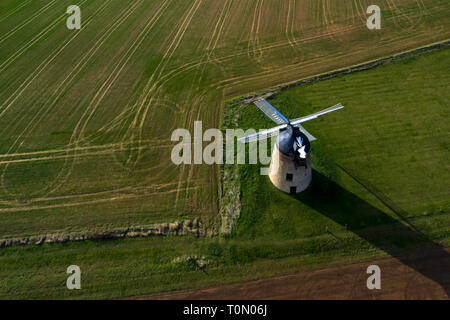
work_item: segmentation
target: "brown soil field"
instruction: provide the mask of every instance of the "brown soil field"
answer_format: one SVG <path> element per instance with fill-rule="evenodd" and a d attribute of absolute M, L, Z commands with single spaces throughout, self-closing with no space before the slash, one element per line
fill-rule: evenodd
<path fill-rule="evenodd" d="M 449 299 L 450 287 L 450 248 L 444 250 L 431 250 L 427 252 L 417 253 L 406 256 L 400 260 L 392 257 L 344 265 L 330 267 L 287 275 L 196 290 L 183 291 L 138 297 L 136 299 L 145 299 L 164 300 L 169 299 L 210 300 L 233 300 L 238 299 L 247 300 L 255 300 L 268 299 L 272 300 L 331 299 L 442 299 Z M 366 280 L 370 275 L 366 273 L 367 267 L 371 265 L 379 265 L 381 272 L 381 289 L 368 290 L 366 284 Z"/>

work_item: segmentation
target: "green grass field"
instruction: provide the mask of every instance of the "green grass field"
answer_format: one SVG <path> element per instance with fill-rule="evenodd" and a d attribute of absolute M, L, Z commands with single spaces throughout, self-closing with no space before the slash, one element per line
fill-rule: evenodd
<path fill-rule="evenodd" d="M 219 192 L 219 175 L 217 166 L 175 166 L 170 162 L 171 134 L 176 127 L 192 129 L 194 120 L 201 120 L 204 128 L 221 126 L 224 100 L 298 79 L 449 38 L 449 1 L 423 0 L 415 2 L 407 0 L 375 1 L 364 0 L 339 2 L 327 0 L 188 1 L 50 0 L 3 0 L 0 9 L 0 239 L 53 233 L 95 230 L 197 217 L 214 220 L 218 212 Z M 365 7 L 378 2 L 383 10 L 383 27 L 381 31 L 369 31 L 365 25 Z M 79 4 L 82 11 L 82 28 L 78 32 L 66 29 L 66 9 L 69 4 Z"/>
<path fill-rule="evenodd" d="M 445 67 L 450 58 L 450 51 L 446 49 L 438 52 L 410 58 L 371 70 L 286 90 L 269 101 L 290 119 L 309 114 L 340 102 L 346 107 L 342 110 L 306 123 L 304 127 L 319 139 L 312 143 L 312 160 L 317 180 L 310 191 L 295 197 L 274 190 L 268 178 L 260 175 L 257 167 L 248 165 L 243 170 L 243 215 L 236 233 L 247 238 L 263 232 L 266 236 L 283 237 L 312 236 L 328 227 L 331 232 L 344 230 L 344 221 L 350 229 L 383 224 L 393 218 L 430 221 L 436 219 L 434 227 L 448 233 L 447 215 L 450 202 L 448 184 L 449 178 L 449 141 L 448 130 L 449 76 Z M 255 106 L 251 105 L 244 109 L 241 123 L 243 127 L 265 128 L 271 126 L 270 120 L 266 119 Z M 328 216 L 326 205 L 337 205 Z M 334 216 L 334 210 L 338 210 L 342 216 Z"/>
<path fill-rule="evenodd" d="M 450 223 L 448 195 L 448 129 L 449 75 L 445 68 L 450 62 L 450 50 L 444 49 L 392 63 L 366 71 L 289 89 L 273 97 L 271 103 L 288 117 L 301 116 L 341 101 L 345 109 L 305 124 L 306 128 L 319 139 L 313 143 L 314 185 L 307 191 L 295 197 L 280 192 L 271 185 L 267 176 L 260 176 L 258 165 L 240 166 L 243 210 L 232 237 L 216 239 L 183 237 L 148 238 L 5 248 L 0 250 L 0 298 L 110 298 L 179 289 L 184 289 L 257 278 L 389 255 L 401 258 L 402 253 L 450 245 Z M 241 113 L 241 126 L 263 128 L 272 125 L 253 105 L 235 109 Z M 65 288 L 65 270 L 69 264 L 78 264 L 82 270 L 82 291 L 70 291 Z M 176 258 L 185 255 L 204 255 L 210 262 L 203 272 L 190 263 L 173 263 Z"/>

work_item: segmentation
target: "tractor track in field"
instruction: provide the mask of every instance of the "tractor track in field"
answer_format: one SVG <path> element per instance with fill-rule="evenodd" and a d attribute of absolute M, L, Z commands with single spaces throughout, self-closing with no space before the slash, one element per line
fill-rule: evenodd
<path fill-rule="evenodd" d="M 165 183 L 155 184 L 148 186 L 143 185 L 135 188 L 134 186 L 127 186 L 109 190 L 94 192 L 90 192 L 77 194 L 56 196 L 35 198 L 29 201 L 21 201 L 17 200 L 9 201 L 0 200 L 0 205 L 14 205 L 14 207 L 21 207 L 26 208 L 27 205 L 35 203 L 62 201 L 76 199 L 88 198 L 92 198 L 113 195 L 119 195 L 125 193 L 135 193 L 142 192 L 139 190 L 162 190 L 171 187 L 175 186 L 178 182 L 171 182 Z M 200 182 L 202 180 L 197 180 Z"/>
<path fill-rule="evenodd" d="M 315 40 L 331 36 L 331 33 L 338 34 L 346 32 L 350 30 L 355 30 L 360 28 L 360 26 L 355 26 L 344 30 L 340 30 L 328 33 L 324 33 L 296 40 L 289 41 L 287 40 L 272 43 L 257 49 L 251 49 L 252 52 L 255 52 L 259 50 L 265 51 L 267 50 L 276 49 L 288 46 L 292 44 L 297 44 Z M 198 60 L 196 61 L 189 62 L 176 68 L 168 73 L 159 80 L 164 83 L 172 79 L 182 73 L 193 69 L 202 65 L 206 63 Z M 236 52 L 233 54 L 215 58 L 207 62 L 222 64 L 231 59 L 248 54 L 248 49 Z M 239 76 L 226 79 L 220 80 L 220 82 L 224 82 L 228 81 L 232 79 L 244 78 L 248 76 Z M 265 71 L 267 73 L 280 68 L 276 67 Z M 287 66 L 287 68 L 292 68 L 292 66 Z"/>
<path fill-rule="evenodd" d="M 161 67 L 165 67 L 168 61 L 172 56 L 181 41 L 186 30 L 190 23 L 194 14 L 197 10 L 201 1 L 196 1 L 180 19 L 177 24 L 181 23 L 181 27 L 176 34 L 176 35 L 172 40 L 170 45 L 156 69 L 155 69 L 141 92 L 140 96 L 138 97 L 137 102 L 133 104 L 132 109 L 137 109 L 132 111 L 131 115 L 134 114 L 133 120 L 127 129 L 121 140 L 123 144 L 129 141 L 136 141 L 138 144 L 141 139 L 135 139 L 135 132 L 139 116 L 149 96 L 153 91 L 155 84 L 151 85 L 158 70 L 160 76 L 164 68 L 161 71 Z M 124 168 L 128 166 L 130 170 L 135 166 L 133 165 L 129 166 L 130 163 L 133 156 L 137 158 L 131 151 L 129 156 L 125 163 Z M 126 110 L 131 109 L 128 104 L 123 110 L 122 114 L 126 114 Z M 176 41 L 176 47 L 174 45 Z"/>
<path fill-rule="evenodd" d="M 29 162 L 65 159 L 72 158 L 70 159 L 77 158 L 82 158 L 92 156 L 96 156 L 100 155 L 111 154 L 120 151 L 120 145 L 117 144 L 108 146 L 110 147 L 103 151 L 97 151 L 81 153 L 72 153 L 69 155 L 66 154 L 49 156 L 20 159 L 8 160 L 0 160 L 0 165 L 5 165 Z M 128 147 L 133 150 L 144 149 L 171 148 L 167 144 L 159 145 L 145 146 L 141 145 L 138 147 Z M 67 149 L 62 152 L 68 152 L 67 150 L 81 150 L 78 146 L 77 148 L 73 148 Z M 117 148 L 111 148 L 113 147 L 119 147 Z"/>
<path fill-rule="evenodd" d="M 189 94 L 193 96 L 187 99 L 188 102 L 192 100 L 192 107 L 189 113 L 187 121 L 184 122 L 184 125 L 190 127 L 193 122 L 192 116 L 195 109 L 197 112 L 195 119 L 199 119 L 199 116 L 202 109 L 201 98 L 202 100 L 203 94 L 198 92 L 195 96 L 195 87 L 200 86 L 207 64 L 212 61 L 211 57 L 214 53 L 215 49 L 220 38 L 227 18 L 231 9 L 232 0 L 226 0 L 215 24 L 215 26 L 207 45 L 206 49 L 200 60 L 200 64 L 196 71 Z M 182 181 L 184 176 L 185 169 L 185 165 L 183 162 L 179 175 L 178 182 L 178 186 L 174 208 L 176 210 L 178 203 L 181 190 Z M 190 166 L 186 183 L 185 198 L 187 198 L 190 188 L 190 183 L 192 180 L 194 166 Z"/>
<path fill-rule="evenodd" d="M 164 80 L 161 85 L 179 75 L 180 73 L 185 72 L 205 64 L 206 63 L 201 61 L 199 62 L 191 62 L 177 68 L 161 78 L 160 81 Z M 244 81 L 263 76 L 270 71 L 267 71 L 262 74 L 256 74 L 253 78 L 245 77 L 233 77 L 228 79 L 222 80 L 211 85 L 210 87 L 216 86 L 219 82 L 223 88 L 224 87 L 237 84 Z M 218 57 L 216 62 L 224 62 L 236 56 L 243 54 L 243 52 L 232 55 L 223 57 Z M 0 155 L 0 157 L 19 156 L 27 154 L 25 153 L 10 153 Z M 289 43 L 278 43 L 267 48 L 273 48 L 273 46 L 285 45 Z M 55 152 L 51 150 L 47 151 L 37 151 L 38 153 Z M 81 148 L 76 147 L 72 150 L 77 150 Z M 449 42 L 446 40 L 441 43 Z M 286 68 L 291 68 L 291 66 L 287 66 Z M 237 80 L 240 82 L 233 82 Z M 128 110 L 125 108 L 124 112 Z M 316 38 L 321 36 L 316 36 Z M 132 143 L 131 141 L 127 143 Z M 94 149 L 96 146 L 93 146 Z M 59 152 L 60 150 L 55 151 Z M 32 153 L 28 153 L 29 154 L 34 154 Z M 410 51 L 414 51 L 414 49 Z"/>
<path fill-rule="evenodd" d="M 131 6 L 125 8 L 120 14 L 118 19 L 102 34 L 93 47 L 82 59 L 77 66 L 73 68 L 72 72 L 76 70 L 76 72 L 68 83 L 66 83 L 66 88 L 62 91 L 66 91 L 66 89 L 75 78 L 95 55 L 106 42 L 121 25 L 126 22 L 131 15 L 142 5 L 143 0 L 134 2 Z M 74 168 L 75 163 L 68 153 L 67 157 L 60 172 L 53 182 L 51 189 L 47 187 L 47 194 L 51 194 L 57 190 L 66 182 Z M 82 116 L 75 126 L 68 144 L 78 146 L 76 132 L 83 118 Z M 68 159 L 72 159 L 70 163 L 67 162 Z"/>
<path fill-rule="evenodd" d="M 179 67 L 167 75 L 168 76 L 175 71 L 188 71 L 186 70 L 182 70 L 190 64 L 191 64 L 191 67 L 196 67 L 205 62 L 200 62 L 198 63 L 192 62 L 190 63 L 189 63 Z M 265 50 L 272 49 L 272 48 L 286 45 L 290 45 L 293 43 L 288 41 L 288 42 L 275 43 L 265 47 L 262 48 Z M 312 38 L 306 39 L 301 39 L 294 42 L 305 42 L 305 40 L 309 40 L 316 39 L 326 36 L 330 36 L 330 33 L 326 33 L 328 34 L 324 34 L 318 35 Z M 225 59 L 230 59 L 237 56 L 241 55 L 243 53 L 237 53 L 232 55 L 220 58 L 216 58 L 220 61 L 217 62 L 221 62 Z M 349 30 L 342 30 L 337 32 L 337 33 L 341 33 Z M 171 77 L 167 80 L 169 80 L 173 77 Z"/>
<path fill-rule="evenodd" d="M 249 51 L 245 50 L 241 50 L 233 54 L 215 58 L 207 61 L 192 61 L 177 67 L 166 74 L 159 79 L 160 86 L 183 73 L 191 70 L 207 63 L 211 63 L 222 64 L 234 58 L 245 55 Z M 278 41 L 280 42 L 275 42 L 262 47 L 262 51 L 268 50 L 290 46 L 290 41 Z M 313 36 L 306 38 L 295 40 L 295 43 L 302 43 L 323 38 L 329 36 L 329 34 L 321 34 Z M 239 76 L 226 79 L 219 81 L 222 83 L 231 80 L 248 77 L 246 76 Z M 342 33 L 349 30 L 341 30 L 334 32 L 337 34 Z M 275 69 L 280 69 L 278 68 L 274 68 L 264 72 L 271 72 Z M 354 27 L 354 29 L 360 28 L 359 25 L 358 27 Z M 286 67 L 292 68 L 292 66 L 288 66 Z M 258 48 L 253 50 L 259 50 Z"/>
<path fill-rule="evenodd" d="M 111 88 L 113 84 L 115 84 L 125 68 L 129 63 L 136 52 L 142 46 L 143 42 L 159 20 L 169 5 L 170 1 L 164 0 L 156 10 L 155 14 L 151 17 L 143 29 L 126 51 L 120 58 L 118 63 L 113 68 L 113 70 L 102 84 L 99 90 L 98 90 L 81 117 L 74 129 L 70 144 L 78 145 L 87 139 L 84 135 L 87 125 Z M 113 121 L 116 125 L 120 125 L 123 119 L 123 115 L 127 116 L 134 112 L 136 105 L 133 105 L 132 108 L 125 108 Z M 128 167 L 123 165 L 121 161 L 118 160 L 116 153 L 113 153 L 116 162 L 122 169 L 126 170 L 130 169 Z M 121 151 L 123 147 L 138 142 L 130 140 L 131 141 L 118 143 Z M 110 124 L 107 124 L 101 128 L 104 130 L 110 129 Z M 136 148 L 126 149 L 132 151 L 137 150 Z M 79 125 L 81 128 L 77 134 Z M 149 149 L 145 147 L 141 147 L 141 149 Z M 85 116 L 87 117 L 82 123 L 82 121 Z M 145 142 L 146 141 L 142 141 L 138 143 Z"/>
<path fill-rule="evenodd" d="M 169 0 L 164 0 L 158 9 L 141 32 L 122 58 L 123 62 L 120 62 L 115 66 L 113 71 L 96 94 L 96 98 L 103 88 L 104 89 L 96 103 L 94 109 L 90 114 L 90 118 L 93 114 L 114 83 L 115 83 L 122 72 L 132 57 L 141 46 L 144 40 L 156 23 L 162 16 L 164 11 L 167 7 Z M 121 113 L 112 120 L 97 130 L 99 132 L 87 137 L 83 137 L 84 130 L 87 124 L 87 120 L 85 123 L 78 139 L 77 138 L 77 143 L 90 138 L 98 137 L 101 131 L 107 132 L 116 127 L 119 126 L 123 129 L 123 120 L 125 119 L 135 112 L 136 104 L 132 105 L 134 106 L 124 108 Z M 121 142 L 122 145 L 126 145 L 132 142 Z M 108 86 L 107 83 L 110 78 L 111 80 Z M 125 169 L 128 167 L 121 166 Z M 161 101 L 163 100 L 158 100 L 157 103 Z M 119 163 L 121 162 L 116 159 Z M 91 101 L 90 107 L 92 105 Z"/>
<path fill-rule="evenodd" d="M 36 43 L 43 38 L 48 34 L 61 22 L 66 19 L 66 14 L 62 14 L 50 24 L 42 30 L 34 37 L 26 43 L 19 49 L 15 52 L 8 58 L 4 62 L 0 64 L 0 73 L 4 71 L 19 57 Z M 82 0 L 76 5 L 80 6 L 88 0 Z M 1 111 L 0 116 L 2 115 L 3 111 Z"/>
<path fill-rule="evenodd" d="M 66 149 L 67 155 L 62 155 L 47 157 L 31 158 L 27 159 L 7 160 L 0 162 L 0 164 L 6 164 L 6 168 L 9 163 L 14 163 L 30 161 L 36 161 L 49 160 L 62 159 L 66 160 L 63 169 L 68 165 L 67 160 L 75 158 L 89 156 L 106 154 L 111 152 L 115 154 L 116 150 L 112 149 L 109 151 L 91 152 L 79 154 L 70 154 L 70 152 L 77 152 L 81 147 L 77 144 L 86 126 L 87 122 L 92 115 L 92 111 L 89 116 L 83 125 L 79 135 L 73 135 L 77 133 L 77 129 L 81 124 L 83 117 L 80 120 L 75 129 L 70 142 L 68 145 L 73 145 L 76 147 L 72 148 Z M 158 19 L 162 16 L 163 10 L 167 6 L 163 6 L 169 2 L 166 0 L 163 4 L 159 9 L 155 15 L 150 21 L 147 27 L 150 25 L 150 28 L 145 28 L 141 34 L 145 35 L 141 39 L 141 41 L 136 40 L 134 44 L 137 44 L 127 53 L 135 52 L 139 47 L 146 35 L 154 25 Z M 103 41 L 99 45 L 95 45 L 93 53 L 90 55 L 85 55 L 82 60 L 88 56 L 88 60 L 95 53 L 107 38 L 116 28 L 108 31 L 103 34 L 103 36 L 96 42 Z M 117 146 L 121 149 L 126 145 L 130 145 L 135 143 L 140 144 L 141 142 L 131 140 L 115 144 Z M 61 185 L 66 180 L 60 181 L 62 169 L 57 179 L 59 182 L 59 184 L 49 192 L 46 193 L 46 195 L 51 194 L 57 187 Z M 116 22 L 113 26 L 117 27 L 130 15 L 121 15 L 120 23 Z M 148 149 L 148 146 L 139 146 L 137 147 L 131 147 L 129 150 L 133 151 L 143 149 Z M 188 22 L 185 26 L 184 31 L 179 38 L 177 44 L 178 45 L 181 40 L 184 33 L 189 24 Z M 113 81 L 116 80 L 118 75 L 123 68 L 125 64 L 119 63 L 122 67 L 119 69 L 119 73 L 116 73 Z M 189 22 L 192 20 L 193 14 L 196 10 L 194 12 L 190 11 L 190 17 L 188 14 Z M 78 74 L 81 68 L 77 67 L 72 70 L 72 72 L 76 70 Z M 140 2 L 137 2 L 133 8 L 133 12 L 135 10 Z M 63 175 L 67 178 L 70 173 L 70 170 Z M 102 98 L 106 94 L 107 90 L 103 92 Z M 125 63 L 129 61 L 129 56 L 125 61 Z M 176 48 L 175 48 L 169 57 L 172 55 Z M 186 18 L 183 22 L 183 25 L 186 21 Z M 127 13 L 131 14 L 132 10 Z M 115 68 L 111 75 L 114 74 Z M 73 168 L 73 161 L 71 161 L 72 166 Z M 120 65 L 116 65 L 116 69 L 119 66 Z M 99 102 L 97 104 L 93 106 L 98 106 Z M 198 9 L 198 4 L 195 8 Z M 87 53 L 91 53 L 92 50 Z M 74 139 L 75 136 L 78 139 Z M 108 83 L 106 81 L 104 84 Z M 90 106 L 93 104 L 91 102 Z M 107 88 L 109 89 L 109 85 Z M 127 55 L 123 56 L 126 57 Z M 106 79 L 109 80 L 110 78 Z"/>
<path fill-rule="evenodd" d="M 288 3 L 288 7 L 286 21 L 285 33 L 286 37 L 288 40 L 289 44 L 295 53 L 295 54 L 298 58 L 301 55 L 303 55 L 296 45 L 297 40 L 295 35 L 296 15 L 297 10 L 296 9 L 296 0 L 289 0 Z"/>
<path fill-rule="evenodd" d="M 261 17 L 264 0 L 257 0 L 254 11 L 252 23 L 248 41 L 247 54 L 250 58 L 254 59 L 256 62 L 261 63 L 262 61 L 262 54 L 259 35 L 261 22 Z"/>
<path fill-rule="evenodd" d="M 75 154 L 66 154 L 66 156 L 41 157 L 39 158 L 24 159 L 5 161 L 0 162 L 5 164 L 13 163 L 29 161 L 56 160 L 54 159 L 60 158 L 66 160 L 69 158 L 79 157 L 83 157 L 95 155 L 99 155 L 108 154 L 110 151 L 102 152 L 92 152 L 79 154 L 73 153 Z M 118 146 L 123 148 L 124 143 L 119 143 L 115 144 L 109 144 L 108 147 L 115 156 L 116 149 L 112 148 Z M 73 152 L 85 149 L 82 147 L 76 146 L 65 150 L 65 152 Z M 141 146 L 140 149 L 149 149 L 149 146 Z M 160 18 L 161 14 L 158 10 L 157 16 Z M 133 151 L 137 147 L 132 147 Z M 134 142 L 126 143 L 127 144 L 131 144 Z M 92 147 L 95 149 L 97 146 Z M 154 148 L 159 146 L 153 146 Z M 7 156 L 6 154 L 2 156 Z M 59 152 L 60 150 L 56 151 Z M 71 145 L 73 144 L 68 144 Z"/>
<path fill-rule="evenodd" d="M 134 138 L 137 130 L 138 141 L 142 140 L 143 127 L 146 120 L 149 109 L 152 104 L 154 98 L 153 94 L 157 91 L 158 87 L 159 79 L 164 71 L 168 63 L 174 54 L 181 42 L 194 16 L 198 10 L 203 0 L 196 0 L 189 9 L 181 23 L 179 30 L 178 30 L 160 62 L 147 83 L 145 91 L 146 91 L 140 100 L 135 116 L 130 126 L 131 136 L 130 140 L 135 140 Z M 133 167 L 135 166 L 140 157 L 139 151 L 137 154 L 130 153 L 127 164 L 131 163 Z"/>
<path fill-rule="evenodd" d="M 336 5 L 335 1 L 325 0 L 321 3 L 323 4 L 322 9 L 322 14 L 324 23 L 324 29 L 326 33 L 330 34 L 330 40 L 337 43 L 343 43 L 346 41 L 345 38 L 339 36 L 340 33 L 336 35 L 335 31 L 342 30 L 344 34 L 345 32 L 357 30 L 352 27 L 345 27 L 345 20 L 341 21 L 341 24 L 336 24 L 333 14 L 336 10 L 336 8 L 333 8 L 331 4 Z M 348 20 L 349 24 L 351 24 L 350 17 Z M 354 5 L 350 4 L 353 12 L 353 6 Z M 353 14 L 351 18 L 354 18 Z M 354 22 L 353 20 L 353 24 L 355 24 Z"/>
<path fill-rule="evenodd" d="M 25 157 L 25 160 L 30 158 L 26 158 L 28 156 L 45 155 L 59 153 L 64 153 L 76 151 L 88 151 L 92 149 L 103 149 L 119 147 L 121 143 L 107 143 L 109 144 L 96 145 L 78 146 L 80 147 L 69 146 L 65 148 L 36 151 L 25 152 L 4 154 L 0 154 L 0 161 L 5 161 L 1 159 L 14 160 L 9 158 L 18 158 Z M 164 142 L 170 140 L 153 139 L 150 139 L 142 141 L 146 143 Z M 129 142 L 129 144 L 133 144 L 133 142 Z"/>
<path fill-rule="evenodd" d="M 220 87 L 231 87 L 246 82 L 251 81 L 271 75 L 271 76 L 278 75 L 288 72 L 292 72 L 296 66 L 284 66 L 286 67 L 280 67 L 267 70 L 261 72 L 250 76 L 240 76 L 222 80 L 220 81 L 221 83 Z M 309 67 L 315 65 L 319 65 L 324 63 L 324 61 L 311 61 L 308 65 L 302 64 L 301 66 L 297 66 L 302 68 Z M 342 56 L 341 52 L 334 55 L 329 55 L 326 57 L 332 57 L 334 58 Z M 383 46 L 389 47 L 391 43 L 384 43 Z M 359 51 L 354 51 L 346 55 L 356 54 Z M 334 33 L 341 33 L 344 31 L 341 30 Z M 358 50 L 363 53 L 364 49 L 363 49 Z M 409 37 L 414 37 L 417 35 L 412 35 Z M 443 43 L 447 41 L 447 40 L 441 42 Z M 317 36 L 313 38 L 319 38 Z M 279 46 L 278 44 L 275 46 Z"/>
<path fill-rule="evenodd" d="M 323 38 L 331 38 L 337 35 L 362 28 L 359 24 L 355 26 L 351 26 L 343 29 L 330 31 L 328 32 L 317 34 L 296 40 L 275 42 L 262 47 L 263 51 L 277 48 L 281 48 L 293 44 L 298 44 L 305 43 L 309 41 L 317 40 Z M 242 51 L 235 54 L 218 58 L 222 62 L 235 57 L 243 55 Z M 232 78 L 220 80 L 223 82 L 226 82 L 232 80 L 241 78 L 244 79 L 249 76 L 245 75 L 237 76 Z M 283 68 L 275 67 L 264 71 L 261 73 L 270 73 L 279 70 Z M 283 67 L 286 69 L 292 69 L 291 65 Z M 249 77 L 258 77 L 262 74 L 260 73 Z M 414 18 L 420 17 L 420 13 L 419 16 L 411 16 Z M 395 16 L 388 19 L 393 20 Z"/>
<path fill-rule="evenodd" d="M 102 10 L 104 5 L 108 4 L 111 1 L 105 1 L 102 6 L 95 11 L 91 16 L 87 18 L 79 32 L 75 34 L 59 47 L 52 51 L 44 61 L 39 64 L 39 65 L 21 84 L 0 106 L 0 109 L 2 114 L 7 111 L 24 92 L 34 81 L 38 76 L 42 74 L 46 69 L 65 48 L 74 40 L 85 30 L 87 26 L 89 26 L 96 14 Z"/>
<path fill-rule="evenodd" d="M 245 51 L 242 51 L 229 55 L 206 61 L 197 60 L 197 61 L 190 62 L 180 66 L 173 70 L 168 73 L 159 80 L 166 82 L 168 81 L 182 72 L 188 71 L 203 64 L 210 62 L 223 63 L 229 60 L 245 54 Z M 262 51 L 269 50 L 276 48 L 280 48 L 289 45 L 302 43 L 330 36 L 330 33 L 325 34 L 321 34 L 313 36 L 306 38 L 299 39 L 294 41 L 285 41 L 277 42 L 261 47 Z M 339 30 L 334 33 L 342 33 L 348 30 Z M 356 29 L 360 27 L 355 27 L 351 29 Z M 231 79 L 239 78 L 240 77 L 235 77 Z M 231 80 L 229 79 L 225 79 L 224 81 Z M 123 109 L 127 111 L 127 108 Z M 259 50 L 258 48 L 254 50 Z M 244 77 L 246 76 L 239 76 Z"/>
<path fill-rule="evenodd" d="M 123 10 L 120 18 L 114 21 L 101 36 L 87 53 L 83 55 L 78 64 L 73 67 L 70 73 L 66 76 L 64 80 L 59 83 L 57 88 L 44 104 L 46 108 L 40 110 L 29 124 L 27 128 L 33 123 L 38 124 L 40 119 L 48 113 L 51 109 L 55 107 L 57 102 L 63 93 L 66 92 L 78 74 L 85 68 L 88 63 L 106 41 L 119 26 L 137 9 L 142 2 L 142 0 L 134 3 L 129 7 L 127 7 Z M 47 194 L 51 193 L 61 185 L 60 179 L 66 170 L 66 161 L 60 172 L 51 185 L 44 190 L 40 190 L 40 192 L 46 192 Z M 11 195 L 5 187 L 4 180 L 8 165 L 5 165 L 2 171 L 0 185 L 3 186 L 3 190 L 6 194 Z M 16 152 L 12 149 L 16 146 L 18 140 L 16 138 L 16 144 L 15 142 L 8 152 Z M 36 120 L 36 118 L 39 114 L 40 118 Z M 70 173 L 69 169 L 69 173 L 64 175 L 67 177 Z M 25 133 L 23 131 L 19 138 Z M 40 113 L 42 110 L 43 114 Z"/>
<path fill-rule="evenodd" d="M 154 196 L 158 196 L 176 193 L 178 189 L 167 190 L 159 191 L 161 190 L 154 191 L 155 187 L 153 186 L 143 188 L 136 188 L 132 190 L 138 192 L 134 193 L 122 193 L 115 195 L 110 195 L 106 198 L 105 198 L 75 202 L 67 202 L 58 204 L 42 205 L 36 205 L 21 207 L 0 208 L 0 213 L 22 212 L 24 211 L 28 212 L 32 211 L 50 209 L 72 207 L 76 206 L 91 205 L 101 203 L 108 203 L 112 201 L 117 201 L 129 199 L 136 199 L 144 197 Z M 191 188 L 195 189 L 201 187 L 201 185 L 197 185 Z M 148 190 L 152 192 L 145 192 Z"/>
<path fill-rule="evenodd" d="M 178 67 L 167 74 L 160 79 L 160 81 L 164 80 L 163 84 L 164 83 L 172 79 L 182 73 L 206 63 L 201 61 L 193 61 L 195 62 L 190 62 Z M 243 52 L 239 52 L 232 55 L 222 56 L 224 57 L 219 57 L 214 61 L 217 63 L 223 63 L 230 59 L 231 59 L 244 54 Z M 284 46 L 286 45 L 290 45 L 289 42 L 284 42 L 284 41 L 269 45 L 263 48 L 266 50 Z M 299 43 L 316 39 L 323 37 L 325 35 L 316 35 L 305 39 L 301 39 L 294 41 Z M 223 80 L 221 80 L 221 84 L 226 84 L 232 80 L 243 79 L 245 82 L 246 76 L 237 76 L 239 77 L 234 77 Z M 261 74 L 256 74 L 257 77 L 261 76 Z M 340 33 L 344 31 L 340 31 L 336 33 Z M 290 68 L 292 66 L 286 66 Z M 124 112 L 128 110 L 124 109 Z"/>
<path fill-rule="evenodd" d="M 337 42 L 337 39 L 332 31 L 330 33 L 330 25 L 332 24 L 331 17 L 331 10 L 329 7 L 329 0 L 321 0 L 322 8 L 321 7 L 321 12 L 322 20 L 324 21 L 325 33 L 327 33 L 330 35 L 330 39 L 335 42 Z"/>
<path fill-rule="evenodd" d="M 26 0 L 28 1 L 24 1 L 21 5 L 10 11 L 12 12 L 7 13 L 2 17 L 0 17 L 0 22 L 4 21 L 5 20 L 10 17 L 10 16 L 14 14 L 27 5 L 33 1 L 31 0 Z"/>
<path fill-rule="evenodd" d="M 446 48 L 450 46 L 450 38 L 436 43 L 427 45 L 417 48 L 404 51 L 377 59 L 368 61 L 358 64 L 334 70 L 300 80 L 287 83 L 266 90 L 266 93 L 278 92 L 284 89 L 304 83 L 308 83 L 336 76 L 340 74 L 345 74 L 370 69 L 382 64 L 386 63 L 407 57 L 414 56 L 426 52 L 436 50 L 440 48 Z M 244 100 L 255 99 L 255 93 L 240 98 L 239 100 Z M 258 75 L 251 79 L 257 79 L 257 78 L 266 75 Z M 229 86 L 235 85 L 236 83 L 225 84 Z M 240 82 L 248 81 L 248 79 L 242 80 Z M 224 87 L 223 83 L 218 87 Z M 264 95 L 263 92 L 257 95 Z M 315 64 L 312 63 L 306 67 Z M 234 78 L 230 80 L 236 79 Z"/>
<path fill-rule="evenodd" d="M 76 141 L 80 141 L 83 137 L 87 125 L 100 104 L 112 86 L 117 80 L 126 66 L 130 61 L 132 57 L 141 46 L 147 36 L 161 17 L 169 2 L 169 0 L 165 0 L 157 10 L 137 37 L 124 54 L 119 60 L 118 64 L 114 66 L 113 70 L 107 78 L 102 84 L 100 88 L 96 93 L 94 97 L 81 117 L 80 121 L 74 129 L 74 134 L 77 134 L 78 126 L 86 114 L 88 116 L 82 125 Z M 88 115 L 86 113 L 90 111 Z"/>
<path fill-rule="evenodd" d="M 57 3 L 57 0 L 52 0 L 37 11 L 30 17 L 28 18 L 24 21 L 2 36 L 0 38 L 0 44 L 7 40 L 7 39 L 13 35 L 18 31 L 45 12 L 49 9 L 55 4 Z"/>
<path fill-rule="evenodd" d="M 366 14 L 366 10 L 363 5 L 362 6 L 361 0 L 353 0 L 354 7 L 356 11 L 361 23 L 364 24 L 366 24 L 367 17 Z"/>

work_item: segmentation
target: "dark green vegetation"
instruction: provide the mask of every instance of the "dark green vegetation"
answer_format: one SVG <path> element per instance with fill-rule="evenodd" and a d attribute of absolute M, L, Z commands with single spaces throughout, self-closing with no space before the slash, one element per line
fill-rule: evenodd
<path fill-rule="evenodd" d="M 169 160 L 172 148 L 171 133 L 177 128 L 193 129 L 194 120 L 202 120 L 204 129 L 221 126 L 224 100 L 243 94 L 446 39 L 450 36 L 450 3 L 446 0 L 334 1 L 328 0 L 176 1 L 166 0 L 1 0 L 0 10 L 0 238 L 26 237 L 51 233 L 87 231 L 178 220 L 198 217 L 214 221 L 218 212 L 218 166 L 200 165 L 175 165 Z M 383 11 L 382 31 L 369 31 L 366 27 L 366 7 L 378 3 Z M 82 12 L 82 30 L 72 32 L 66 28 L 66 8 L 72 4 L 80 5 Z"/>
<path fill-rule="evenodd" d="M 227 239 L 161 238 L 134 239 L 9 248 L 0 250 L 0 296 L 4 298 L 87 298 L 114 297 L 196 287 L 234 281 L 244 280 L 382 256 L 388 254 L 401 258 L 401 254 L 416 249 L 431 248 L 439 250 L 442 245 L 450 245 L 450 221 L 448 195 L 448 131 L 449 75 L 445 67 L 450 64 L 450 50 L 446 49 L 397 62 L 370 70 L 287 90 L 270 101 L 288 117 L 297 117 L 342 101 L 346 108 L 304 125 L 318 140 L 313 143 L 314 184 L 309 190 L 295 197 L 276 191 L 266 176 L 260 176 L 258 166 L 241 166 L 243 210 L 233 236 Z M 243 108 L 241 126 L 262 128 L 273 125 L 252 105 Z M 82 290 L 74 292 L 65 289 L 66 269 L 69 264 L 78 264 L 82 270 Z M 194 263 L 174 263 L 175 259 L 185 255 L 206 256 L 210 264 L 202 271 Z"/>

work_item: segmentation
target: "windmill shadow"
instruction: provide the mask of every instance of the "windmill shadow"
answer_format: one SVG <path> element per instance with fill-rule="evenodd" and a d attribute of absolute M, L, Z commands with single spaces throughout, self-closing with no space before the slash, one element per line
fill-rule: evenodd
<path fill-rule="evenodd" d="M 408 221 L 404 212 L 395 207 L 392 201 L 376 189 L 363 183 L 341 168 L 368 191 L 374 195 L 400 219 L 395 219 L 339 185 L 317 171 L 313 170 L 313 181 L 311 187 L 303 192 L 292 196 L 356 234 L 378 248 L 384 251 L 404 264 L 437 283 L 443 288 L 448 297 L 450 297 L 450 254 L 440 245 L 427 238 L 424 234 Z M 426 259 L 417 259 L 417 252 L 411 255 L 411 250 L 405 250 L 406 247 L 411 248 L 418 248 Z M 434 256 L 439 260 L 439 265 L 428 263 Z"/>

